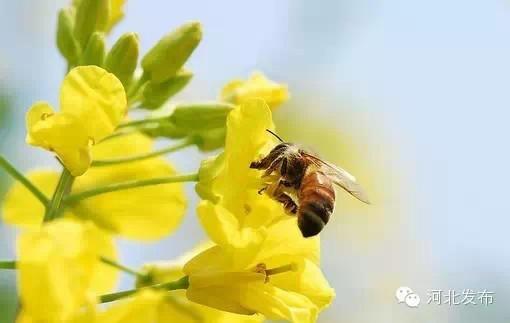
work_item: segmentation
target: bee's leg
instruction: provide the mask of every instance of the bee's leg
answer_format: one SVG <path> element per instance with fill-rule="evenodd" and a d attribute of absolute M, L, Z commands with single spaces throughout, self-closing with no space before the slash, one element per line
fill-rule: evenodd
<path fill-rule="evenodd" d="M 262 195 L 264 191 L 266 191 L 268 187 L 266 186 L 265 186 L 259 190 L 258 193 L 260 195 Z"/>
<path fill-rule="evenodd" d="M 281 164 L 285 162 L 286 159 L 280 156 L 275 159 L 266 170 L 263 175 L 263 177 L 267 177 L 269 176 L 280 167 Z"/>
<path fill-rule="evenodd" d="M 281 192 L 277 197 L 276 195 L 276 200 L 281 203 L 282 203 L 286 212 L 290 214 L 295 215 L 297 212 L 298 208 L 297 204 L 293 201 L 291 197 L 285 193 Z"/>
<path fill-rule="evenodd" d="M 272 191 L 272 195 L 275 200 L 283 204 L 285 211 L 290 214 L 296 214 L 297 212 L 298 207 L 296 203 L 294 201 L 288 194 L 283 191 L 283 189 L 284 183 L 283 185 L 284 180 L 281 180 L 274 184 L 275 185 Z"/>
<path fill-rule="evenodd" d="M 279 154 L 275 152 L 272 152 L 260 160 L 251 162 L 250 167 L 251 168 L 261 170 L 269 168 L 273 163 L 275 160 L 279 158 Z"/>

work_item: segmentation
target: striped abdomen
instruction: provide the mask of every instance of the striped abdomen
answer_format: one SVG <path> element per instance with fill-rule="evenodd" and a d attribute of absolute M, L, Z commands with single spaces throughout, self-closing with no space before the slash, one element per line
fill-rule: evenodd
<path fill-rule="evenodd" d="M 313 171 L 308 173 L 304 176 L 298 193 L 299 207 L 297 214 L 299 228 L 304 237 L 310 237 L 318 234 L 329 220 L 330 216 L 334 209 L 335 193 L 331 180 L 323 173 L 319 171 Z"/>

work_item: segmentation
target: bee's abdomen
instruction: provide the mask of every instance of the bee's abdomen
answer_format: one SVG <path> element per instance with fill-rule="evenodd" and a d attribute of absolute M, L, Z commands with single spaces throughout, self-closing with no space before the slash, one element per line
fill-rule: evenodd
<path fill-rule="evenodd" d="M 305 175 L 302 181 L 300 189 L 298 193 L 299 204 L 298 215 L 298 225 L 304 237 L 310 237 L 318 234 L 329 220 L 331 213 L 333 212 L 335 199 L 335 194 L 333 186 L 329 178 L 321 172 L 316 171 Z"/>

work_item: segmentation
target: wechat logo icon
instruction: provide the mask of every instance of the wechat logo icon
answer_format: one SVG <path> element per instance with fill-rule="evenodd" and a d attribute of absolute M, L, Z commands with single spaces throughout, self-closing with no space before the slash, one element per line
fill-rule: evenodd
<path fill-rule="evenodd" d="M 413 292 L 411 288 L 405 286 L 401 286 L 396 290 L 395 295 L 396 298 L 398 303 L 404 303 L 409 307 L 413 308 L 417 308 L 418 307 L 420 303 L 420 299 L 419 295 Z"/>

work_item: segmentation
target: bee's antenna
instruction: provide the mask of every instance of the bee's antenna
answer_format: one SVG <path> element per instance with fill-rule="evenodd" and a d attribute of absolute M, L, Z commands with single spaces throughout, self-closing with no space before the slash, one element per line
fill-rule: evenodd
<path fill-rule="evenodd" d="M 266 131 L 273 135 L 275 137 L 281 142 L 283 143 L 285 141 L 275 133 L 272 131 L 268 129 L 266 129 Z"/>

